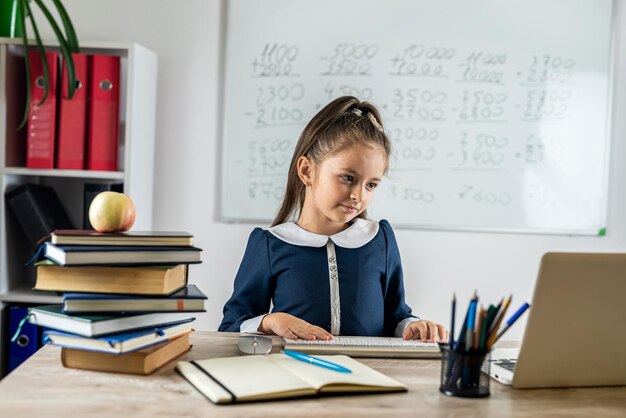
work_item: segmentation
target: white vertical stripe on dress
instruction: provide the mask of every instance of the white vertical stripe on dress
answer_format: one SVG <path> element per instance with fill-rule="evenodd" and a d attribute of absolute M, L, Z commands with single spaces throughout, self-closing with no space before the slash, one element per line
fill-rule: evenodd
<path fill-rule="evenodd" d="M 335 249 L 334 243 L 329 239 L 326 245 L 327 253 L 327 260 L 329 272 L 331 313 L 331 334 L 336 335 L 340 335 L 340 306 L 339 283 L 339 279 Z"/>

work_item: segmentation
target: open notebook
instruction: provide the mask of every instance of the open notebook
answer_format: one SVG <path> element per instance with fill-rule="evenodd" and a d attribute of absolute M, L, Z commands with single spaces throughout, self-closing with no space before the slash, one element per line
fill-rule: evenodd
<path fill-rule="evenodd" d="M 353 373 L 341 373 L 293 359 L 283 354 L 271 354 L 217 358 L 187 362 L 183 360 L 177 364 L 176 370 L 198 390 L 214 403 L 228 403 L 308 396 L 313 396 L 323 393 L 362 392 L 395 392 L 408 390 L 405 385 L 349 357 L 341 355 L 318 357 L 349 368 Z"/>

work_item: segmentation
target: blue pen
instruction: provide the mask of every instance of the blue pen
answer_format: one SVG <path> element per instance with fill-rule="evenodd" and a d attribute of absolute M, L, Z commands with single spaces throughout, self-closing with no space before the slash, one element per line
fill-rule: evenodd
<path fill-rule="evenodd" d="M 494 344 L 513 324 L 530 306 L 528 303 L 524 303 L 507 321 L 505 325 L 502 329 L 502 330 L 498 332 L 494 341 Z"/>
<path fill-rule="evenodd" d="M 322 367 L 339 372 L 346 373 L 352 373 L 352 371 L 338 364 L 314 357 L 310 356 L 306 354 L 295 351 L 289 350 L 283 350 L 284 354 L 298 360 L 314 365 Z"/>

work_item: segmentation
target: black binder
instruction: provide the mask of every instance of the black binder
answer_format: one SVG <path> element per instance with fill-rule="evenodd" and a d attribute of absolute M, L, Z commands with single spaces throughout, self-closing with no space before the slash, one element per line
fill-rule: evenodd
<path fill-rule="evenodd" d="M 52 187 L 35 184 L 27 183 L 8 191 L 5 195 L 7 205 L 11 210 L 18 222 L 32 248 L 36 249 L 39 240 L 48 235 L 55 229 L 73 229 L 74 227 L 71 222 L 57 195 Z"/>

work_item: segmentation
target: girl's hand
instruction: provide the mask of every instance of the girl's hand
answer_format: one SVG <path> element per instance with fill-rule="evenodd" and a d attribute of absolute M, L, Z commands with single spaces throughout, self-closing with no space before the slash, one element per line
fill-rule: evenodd
<path fill-rule="evenodd" d="M 258 331 L 266 333 L 272 333 L 285 338 L 291 339 L 295 339 L 299 338 L 309 340 L 313 340 L 317 339 L 324 340 L 329 340 L 333 338 L 332 334 L 317 326 L 311 324 L 290 314 L 277 312 L 266 315 L 261 322 Z"/>
<path fill-rule="evenodd" d="M 418 320 L 410 323 L 405 329 L 403 333 L 403 339 L 407 340 L 414 339 L 420 339 L 424 342 L 443 342 L 448 341 L 448 330 L 442 325 L 429 320 Z"/>

